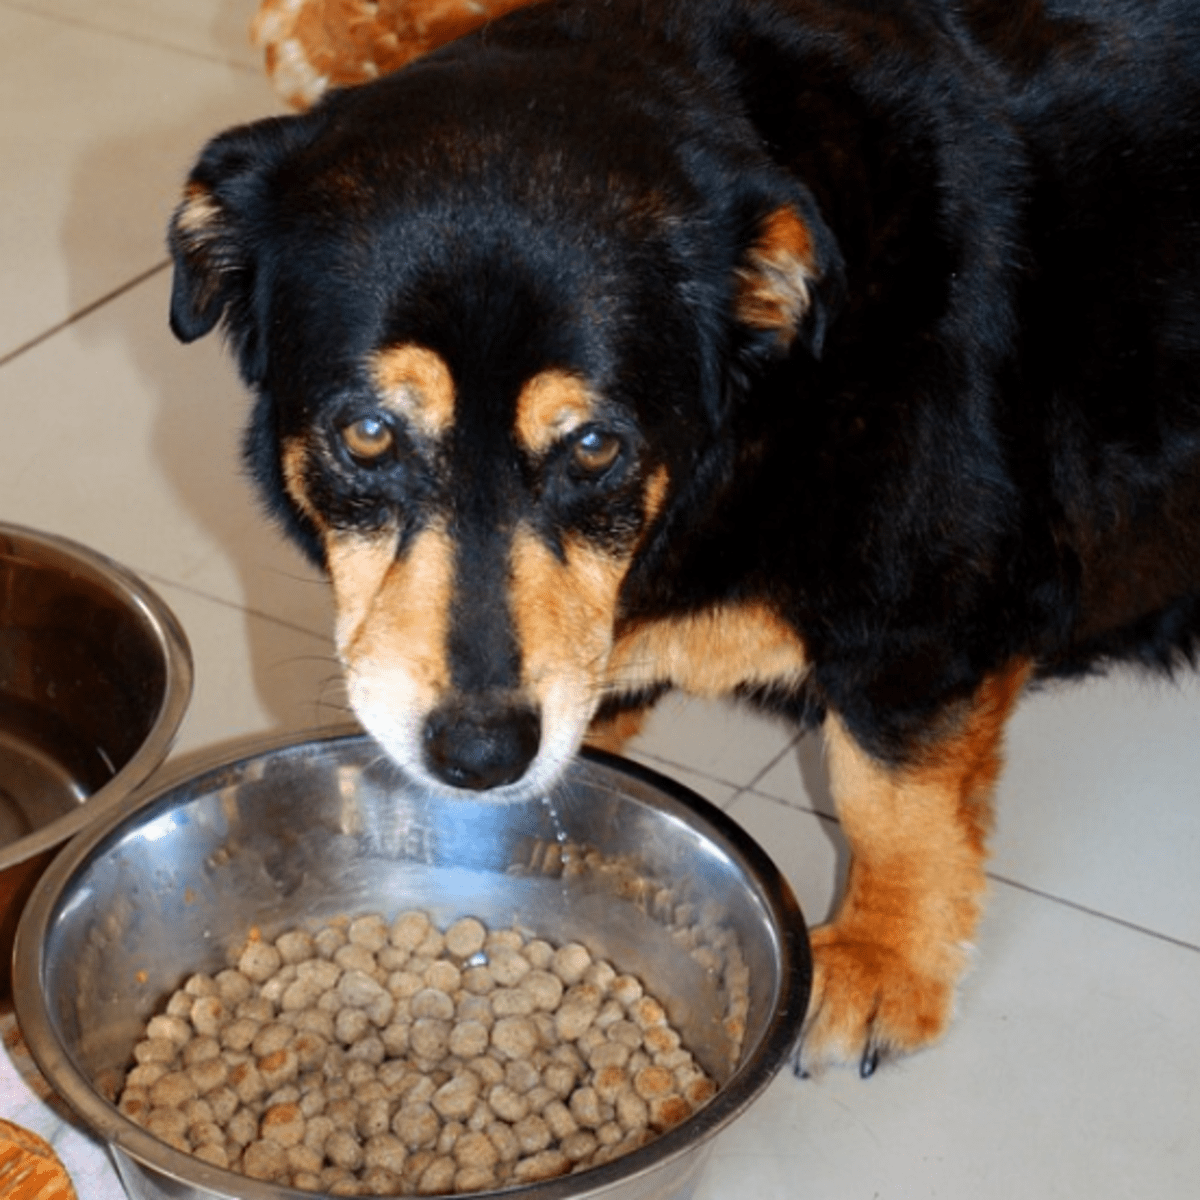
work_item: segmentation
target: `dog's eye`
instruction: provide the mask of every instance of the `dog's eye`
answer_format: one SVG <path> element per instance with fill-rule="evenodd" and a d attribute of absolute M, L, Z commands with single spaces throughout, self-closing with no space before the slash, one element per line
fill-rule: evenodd
<path fill-rule="evenodd" d="M 388 422 L 376 414 L 367 414 L 343 426 L 340 431 L 343 442 L 353 458 L 364 464 L 373 464 L 389 454 L 395 443 L 395 436 Z"/>
<path fill-rule="evenodd" d="M 575 437 L 572 448 L 572 459 L 575 466 L 584 473 L 595 476 L 600 475 L 615 463 L 622 450 L 622 441 L 617 435 L 598 428 L 587 428 Z"/>

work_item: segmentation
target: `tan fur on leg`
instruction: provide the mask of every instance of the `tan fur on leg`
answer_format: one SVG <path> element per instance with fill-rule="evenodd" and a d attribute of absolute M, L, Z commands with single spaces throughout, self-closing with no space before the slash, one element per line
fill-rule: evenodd
<path fill-rule="evenodd" d="M 931 746 L 915 764 L 893 769 L 872 759 L 858 746 L 835 715 L 828 718 L 826 734 L 831 787 L 853 856 L 846 893 L 834 922 L 813 932 L 815 975 L 802 1052 L 804 1066 L 810 1069 L 831 1062 L 859 1061 L 861 1072 L 869 1075 L 881 1053 L 917 1050 L 940 1039 L 951 1021 L 957 985 L 966 968 L 985 889 L 985 840 L 991 821 L 990 797 L 1000 766 L 1003 727 L 1030 671 L 1024 663 L 987 680 L 950 733 Z"/>

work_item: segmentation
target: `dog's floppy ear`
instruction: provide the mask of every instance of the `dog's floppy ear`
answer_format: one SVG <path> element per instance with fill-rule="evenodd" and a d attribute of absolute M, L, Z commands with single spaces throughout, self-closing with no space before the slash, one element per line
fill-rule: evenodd
<path fill-rule="evenodd" d="M 816 357 L 820 356 L 826 333 L 841 298 L 842 268 L 836 245 L 808 192 L 797 191 L 785 198 L 774 197 L 755 214 L 735 277 L 734 310 L 739 324 L 751 335 L 748 349 L 753 357 L 766 352 L 786 353 L 798 339 Z"/>
<path fill-rule="evenodd" d="M 269 119 L 232 129 L 210 141 L 186 181 L 183 198 L 171 221 L 167 240 L 175 264 L 169 324 L 180 341 L 190 342 L 208 333 L 223 317 L 244 374 L 251 383 L 260 378 L 264 365 L 263 329 L 254 298 L 266 248 L 260 243 L 271 175 L 288 154 L 311 139 L 311 117 L 286 117 Z"/>

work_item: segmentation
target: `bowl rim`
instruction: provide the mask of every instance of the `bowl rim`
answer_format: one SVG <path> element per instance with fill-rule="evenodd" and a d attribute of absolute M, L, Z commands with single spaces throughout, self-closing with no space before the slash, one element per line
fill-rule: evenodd
<path fill-rule="evenodd" d="M 129 601 L 156 642 L 164 668 L 165 684 L 158 711 L 146 736 L 131 758 L 106 782 L 68 812 L 0 849 L 0 872 L 25 862 L 71 838 L 94 821 L 104 820 L 162 764 L 174 742 L 190 702 L 194 680 L 193 657 L 188 639 L 177 617 L 157 593 L 133 571 L 105 555 L 71 539 L 0 520 L 0 546 L 30 546 L 63 567 L 98 580 L 107 591 Z"/>
<path fill-rule="evenodd" d="M 161 1141 L 120 1113 L 115 1104 L 104 1099 L 76 1064 L 56 1034 L 43 987 L 45 935 L 70 881 L 141 811 L 165 802 L 185 785 L 201 794 L 203 782 L 265 755 L 306 745 L 318 747 L 354 742 L 374 743 L 368 734 L 342 726 L 327 729 L 264 735 L 239 742 L 236 758 L 215 749 L 202 767 L 180 768 L 128 798 L 101 822 L 88 826 L 57 855 L 37 885 L 19 922 L 13 953 L 13 997 L 19 1024 L 33 1059 L 56 1092 L 98 1136 L 143 1167 L 186 1186 L 246 1200 L 302 1200 L 315 1194 L 252 1178 L 204 1162 Z M 578 757 L 659 790 L 696 814 L 718 842 L 753 873 L 772 918 L 779 968 L 779 999 L 761 1034 L 756 1053 L 736 1069 L 704 1108 L 642 1148 L 582 1173 L 473 1194 L 483 1197 L 511 1196 L 519 1200 L 568 1200 L 577 1196 L 593 1197 L 674 1163 L 736 1120 L 796 1055 L 812 985 L 812 960 L 806 922 L 791 886 L 765 850 L 727 814 L 682 784 L 642 764 L 585 746 Z"/>

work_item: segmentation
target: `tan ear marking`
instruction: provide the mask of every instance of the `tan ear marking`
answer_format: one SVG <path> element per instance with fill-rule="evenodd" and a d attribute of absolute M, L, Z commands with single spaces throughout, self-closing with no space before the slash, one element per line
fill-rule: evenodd
<path fill-rule="evenodd" d="M 523 387 L 517 401 L 515 428 L 518 440 L 525 449 L 534 454 L 542 453 L 563 435 L 583 425 L 595 415 L 595 403 L 584 381 L 577 376 L 562 370 L 550 369 L 533 376 Z"/>
<path fill-rule="evenodd" d="M 784 346 L 791 342 L 810 304 L 810 282 L 816 278 L 815 250 L 810 232 L 797 213 L 788 205 L 775 210 L 762 221 L 758 237 L 748 250 L 745 263 L 738 272 L 736 306 L 737 317 L 752 328 L 776 331 Z"/>
<path fill-rule="evenodd" d="M 404 418 L 419 434 L 432 438 L 441 437 L 451 426 L 455 418 L 455 387 L 451 373 L 445 361 L 432 350 L 413 344 L 404 344 L 377 351 L 369 362 L 369 372 L 385 407 Z"/>
<path fill-rule="evenodd" d="M 211 228 L 221 216 L 221 209 L 209 189 L 195 180 L 190 180 L 185 187 L 183 199 L 176 211 L 174 219 L 175 230 L 192 239 L 198 239 L 213 233 Z"/>

